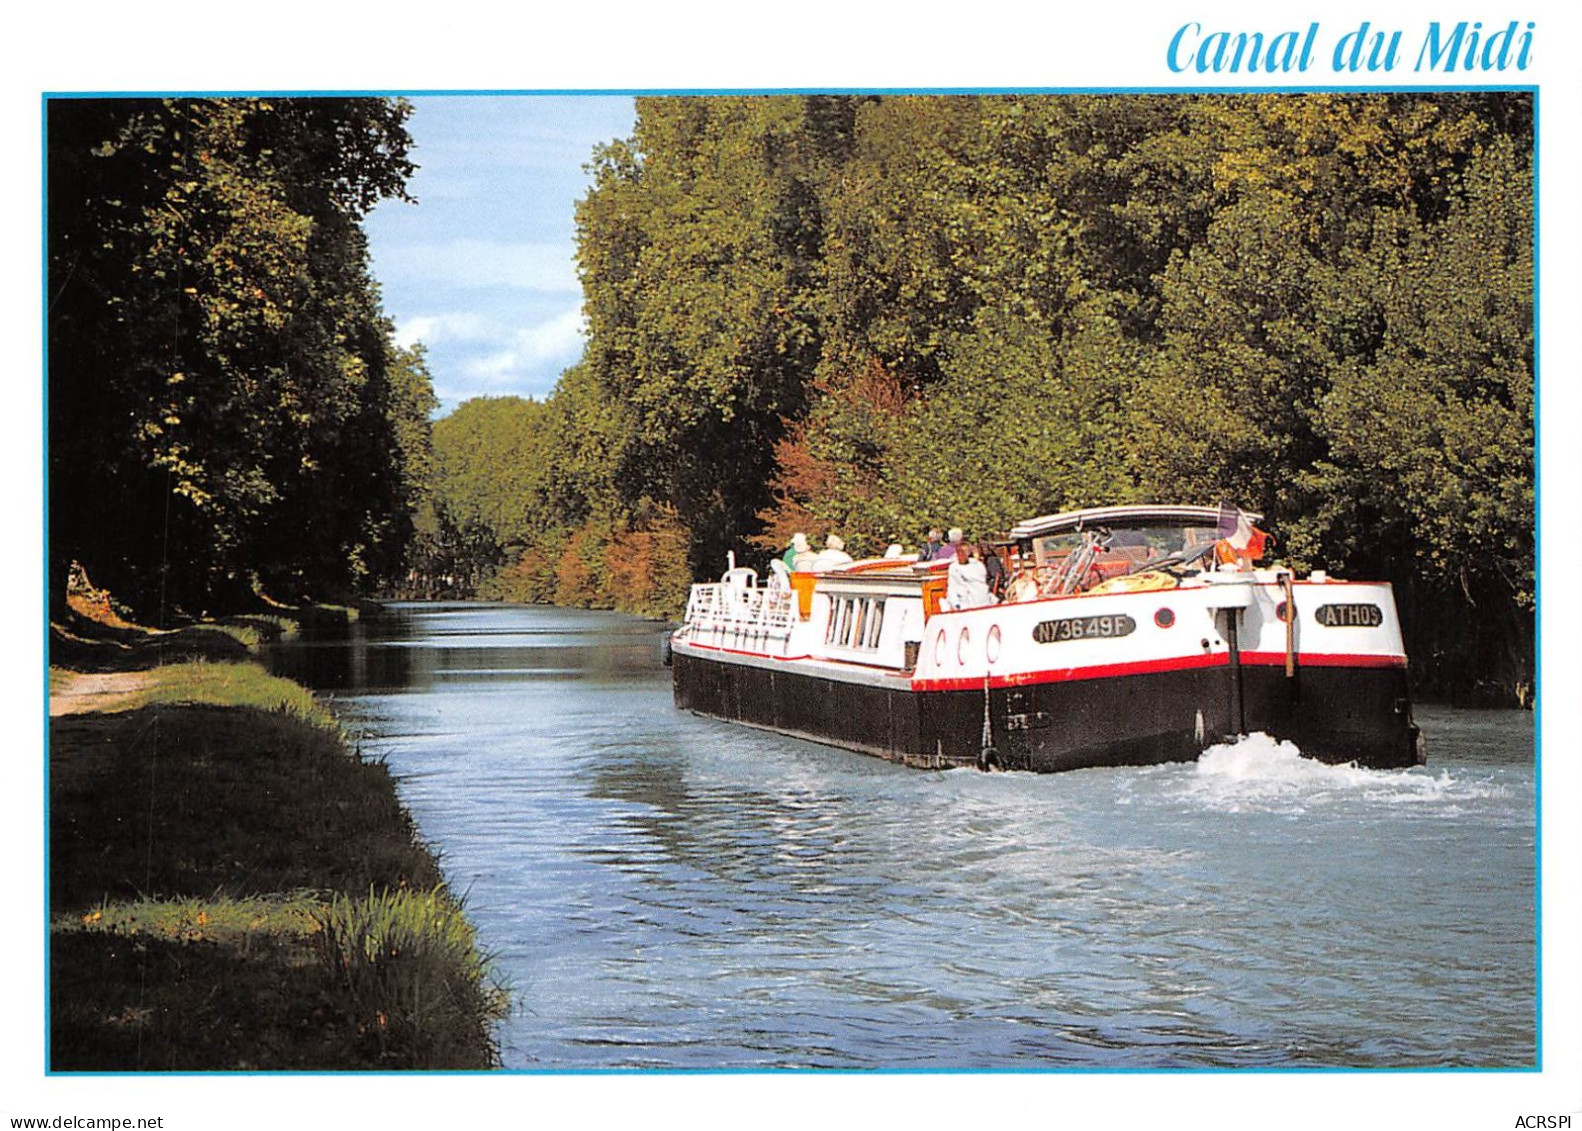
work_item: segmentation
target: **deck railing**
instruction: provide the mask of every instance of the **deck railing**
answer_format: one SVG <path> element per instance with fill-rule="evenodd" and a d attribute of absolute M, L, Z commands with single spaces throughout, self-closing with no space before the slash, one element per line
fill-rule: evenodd
<path fill-rule="evenodd" d="M 694 639 L 704 636 L 726 637 L 739 642 L 749 639 L 784 639 L 789 637 L 796 614 L 795 594 L 792 590 L 778 587 L 747 587 L 723 583 L 695 584 L 690 593 L 685 623 Z"/>

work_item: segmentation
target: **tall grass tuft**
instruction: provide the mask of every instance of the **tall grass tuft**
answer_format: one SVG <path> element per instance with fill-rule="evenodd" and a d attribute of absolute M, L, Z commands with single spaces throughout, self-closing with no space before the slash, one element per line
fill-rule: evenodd
<path fill-rule="evenodd" d="M 127 901 L 104 901 L 87 912 L 60 918 L 52 925 L 55 929 L 150 937 L 181 942 L 222 941 L 235 943 L 245 950 L 254 936 L 306 938 L 319 929 L 317 913 L 323 903 L 311 891 L 239 898 L 218 894 L 210 898 L 142 899 Z"/>
<path fill-rule="evenodd" d="M 477 944 L 476 932 L 446 889 L 440 886 L 428 891 L 386 889 L 355 898 L 337 894 L 318 914 L 319 929 L 316 938 L 322 956 L 357 1006 L 360 1037 L 376 1049 L 379 1060 L 436 1069 L 476 1067 L 480 1063 L 498 1063 L 497 1051 L 492 1042 L 493 1023 L 505 1015 L 509 1002 L 508 990 L 497 982 Z"/>
<path fill-rule="evenodd" d="M 289 680 L 269 674 L 262 666 L 254 663 L 220 663 L 197 661 L 166 665 L 152 670 L 150 682 L 143 701 L 132 704 L 203 705 L 247 707 L 288 714 L 315 726 L 338 733 L 341 728 L 331 711 L 305 688 Z"/>

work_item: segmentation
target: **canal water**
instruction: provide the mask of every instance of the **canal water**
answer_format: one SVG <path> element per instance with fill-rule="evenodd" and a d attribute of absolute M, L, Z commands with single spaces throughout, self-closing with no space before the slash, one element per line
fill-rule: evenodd
<path fill-rule="evenodd" d="M 660 658 L 661 625 L 617 614 L 497 605 L 412 604 L 364 618 L 349 640 L 297 643 L 275 652 L 276 669 L 326 691 L 366 756 L 384 758 L 517 1001 L 499 1034 L 506 1068 L 529 1070 L 827 1068 L 934 1069 L 1389 1068 L 1534 1066 L 1536 1051 L 1534 726 L 1528 714 L 1420 708 L 1431 762 L 1406 773 L 1323 766 L 1261 736 L 1208 751 L 1194 764 L 1048 775 L 931 772 L 677 712 Z"/>

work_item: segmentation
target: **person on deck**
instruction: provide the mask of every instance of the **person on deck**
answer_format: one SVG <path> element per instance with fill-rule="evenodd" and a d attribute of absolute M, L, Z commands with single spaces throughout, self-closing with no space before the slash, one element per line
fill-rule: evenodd
<path fill-rule="evenodd" d="M 812 569 L 819 572 L 841 568 L 854 560 L 844 549 L 844 541 L 837 535 L 831 534 L 827 537 L 825 549 L 817 554 L 813 560 Z"/>
<path fill-rule="evenodd" d="M 986 547 L 979 543 L 979 552 L 985 564 L 989 591 L 997 601 L 1003 598 L 1008 580 L 1005 564 L 999 552 L 992 546 Z"/>
<path fill-rule="evenodd" d="M 1039 598 L 1039 589 L 1034 566 L 1032 562 L 1024 560 L 1017 564 L 1016 572 L 1007 589 L 1005 600 L 1009 603 L 1016 603 L 1035 600 Z"/>
<path fill-rule="evenodd" d="M 955 560 L 949 567 L 947 575 L 946 607 L 955 610 L 977 608 L 992 605 L 997 602 L 988 589 L 986 566 L 975 546 L 958 540 L 955 544 Z"/>
<path fill-rule="evenodd" d="M 812 564 L 817 555 L 812 551 L 806 533 L 798 532 L 793 535 L 791 543 L 782 558 L 788 569 L 792 571 L 807 571 L 813 568 Z"/>
<path fill-rule="evenodd" d="M 957 558 L 957 548 L 962 544 L 963 532 L 960 528 L 953 528 L 949 531 L 946 542 L 941 545 L 935 555 L 935 560 L 952 560 Z"/>
<path fill-rule="evenodd" d="M 940 528 L 934 527 L 929 530 L 926 541 L 920 550 L 917 560 L 921 562 L 929 562 L 937 559 L 940 555 L 939 551 L 944 544 L 943 534 Z"/>

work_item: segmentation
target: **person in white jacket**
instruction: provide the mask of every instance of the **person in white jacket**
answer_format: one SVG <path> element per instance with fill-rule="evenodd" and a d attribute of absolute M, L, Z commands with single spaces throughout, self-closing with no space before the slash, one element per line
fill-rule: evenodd
<path fill-rule="evenodd" d="M 951 609 L 968 609 L 988 606 L 997 603 L 988 586 L 986 567 L 976 546 L 965 542 L 956 542 L 956 559 L 948 566 L 947 579 L 946 606 Z"/>
<path fill-rule="evenodd" d="M 851 563 L 854 559 L 844 550 L 844 541 L 837 535 L 831 534 L 827 537 L 825 549 L 819 552 L 810 567 L 815 571 L 826 571 L 840 568 Z"/>

